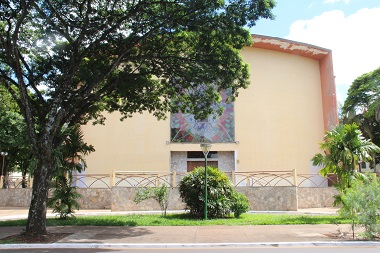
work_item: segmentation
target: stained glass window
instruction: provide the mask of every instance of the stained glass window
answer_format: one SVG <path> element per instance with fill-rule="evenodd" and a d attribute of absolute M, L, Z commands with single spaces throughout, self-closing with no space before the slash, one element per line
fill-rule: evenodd
<path fill-rule="evenodd" d="M 204 142 L 211 143 L 235 142 L 234 113 L 234 107 L 233 103 L 225 103 L 227 97 L 226 92 L 221 92 L 222 100 L 220 104 L 224 109 L 223 115 L 211 115 L 207 118 L 203 120 L 196 120 L 192 114 L 187 114 L 179 113 L 171 114 L 171 142 L 188 143 L 200 143 Z"/>

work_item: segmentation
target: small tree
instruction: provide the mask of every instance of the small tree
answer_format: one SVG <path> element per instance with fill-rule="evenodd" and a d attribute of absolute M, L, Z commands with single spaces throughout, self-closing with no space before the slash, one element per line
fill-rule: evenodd
<path fill-rule="evenodd" d="M 243 213 L 249 210 L 249 204 L 247 199 L 243 194 L 237 193 L 227 175 L 216 168 L 211 167 L 207 167 L 207 187 L 208 195 L 207 208 L 209 217 L 223 217 L 232 212 L 236 212 L 234 216 L 238 217 Z M 179 185 L 180 196 L 186 204 L 192 215 L 200 217 L 204 214 L 205 202 L 204 167 L 197 167 L 197 168 L 185 176 L 181 181 Z"/>
<path fill-rule="evenodd" d="M 53 192 L 52 197 L 48 199 L 48 207 L 53 208 L 53 213 L 58 213 L 60 219 L 66 219 L 71 216 L 74 217 L 74 209 L 79 210 L 80 206 L 77 199 L 83 196 L 76 192 L 76 187 L 71 186 L 71 180 L 66 178 L 64 175 L 59 175 L 56 180 L 56 184 L 57 188 Z"/>
<path fill-rule="evenodd" d="M 82 196 L 76 192 L 76 187 L 72 186 L 72 172 L 76 170 L 80 172 L 85 169 L 86 165 L 85 161 L 82 155 L 86 155 L 94 151 L 94 147 L 84 142 L 84 136 L 78 124 L 74 126 L 65 128 L 62 133 L 62 136 L 67 136 L 63 144 L 54 152 L 55 156 L 54 157 L 56 169 L 54 173 L 55 185 L 55 189 L 53 192 L 52 197 L 48 199 L 48 207 L 53 208 L 53 213 L 58 213 L 61 219 L 66 219 L 70 216 L 74 216 L 74 209 L 79 210 L 80 206 L 76 200 Z"/>
<path fill-rule="evenodd" d="M 357 125 L 354 123 L 350 124 L 340 125 L 325 134 L 324 140 L 320 145 L 320 149 L 324 152 L 315 155 L 312 159 L 313 165 L 324 166 L 320 171 L 321 176 L 326 176 L 331 173 L 337 175 L 338 181 L 336 185 L 335 185 L 339 192 L 344 192 L 346 188 L 350 187 L 351 182 L 358 175 L 356 168 L 358 165 L 359 161 L 371 161 L 374 154 L 379 152 L 380 148 L 362 136 L 362 134 Z M 340 195 L 335 196 L 336 200 L 334 204 L 340 204 Z"/>
<path fill-rule="evenodd" d="M 339 210 L 339 214 L 344 217 L 352 220 L 351 229 L 352 227 L 353 239 L 355 236 L 355 220 L 357 220 L 357 225 L 365 227 L 365 232 L 364 236 L 369 239 L 372 239 L 376 236 L 380 234 L 380 226 L 377 222 L 378 218 L 378 212 L 380 208 L 380 183 L 374 174 L 368 174 L 358 179 L 352 181 L 351 187 L 347 189 L 341 194 L 341 198 L 343 205 L 341 209 Z"/>
<path fill-rule="evenodd" d="M 149 199 L 153 199 L 157 201 L 160 206 L 161 210 L 163 216 L 166 216 L 167 209 L 169 204 L 169 199 L 170 189 L 164 184 L 159 187 L 154 188 L 150 187 L 140 187 L 136 188 L 136 195 L 133 201 L 137 204 L 145 200 Z"/>

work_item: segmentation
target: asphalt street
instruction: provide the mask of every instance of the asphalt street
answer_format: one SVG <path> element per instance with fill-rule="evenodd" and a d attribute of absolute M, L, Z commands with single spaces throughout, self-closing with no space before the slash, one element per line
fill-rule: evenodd
<path fill-rule="evenodd" d="M 1 249 L 5 252 L 10 253 L 91 253 L 143 253 L 157 253 L 166 252 L 175 253 L 179 252 L 184 253 L 250 253 L 305 253 L 303 252 L 312 253 L 378 253 L 380 249 L 379 247 L 330 247 L 315 246 L 311 247 L 228 247 L 218 248 L 220 247 L 212 248 L 146 248 L 122 249 L 112 248 L 80 249 L 6 249 Z"/>

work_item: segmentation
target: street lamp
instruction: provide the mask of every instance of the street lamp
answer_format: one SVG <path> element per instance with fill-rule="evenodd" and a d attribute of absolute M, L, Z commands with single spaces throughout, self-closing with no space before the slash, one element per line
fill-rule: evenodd
<path fill-rule="evenodd" d="M 9 154 L 6 152 L 2 152 L 0 153 L 3 159 L 2 160 L 2 165 L 1 180 L 1 187 L 3 187 L 4 177 L 4 171 L 5 161 L 5 157 Z"/>
<path fill-rule="evenodd" d="M 205 200 L 204 215 L 206 221 L 207 219 L 207 206 L 208 202 L 207 195 L 207 158 L 208 154 L 211 149 L 212 145 L 207 143 L 201 143 L 200 146 L 205 158 L 205 174 L 204 178 L 205 190 Z"/>

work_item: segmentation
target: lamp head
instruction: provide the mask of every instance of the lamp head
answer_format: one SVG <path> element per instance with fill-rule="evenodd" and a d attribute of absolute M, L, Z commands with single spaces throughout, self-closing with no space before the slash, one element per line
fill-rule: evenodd
<path fill-rule="evenodd" d="M 200 145 L 201 149 L 205 157 L 207 157 L 208 154 L 211 149 L 212 145 L 208 143 L 203 143 L 201 144 Z"/>

